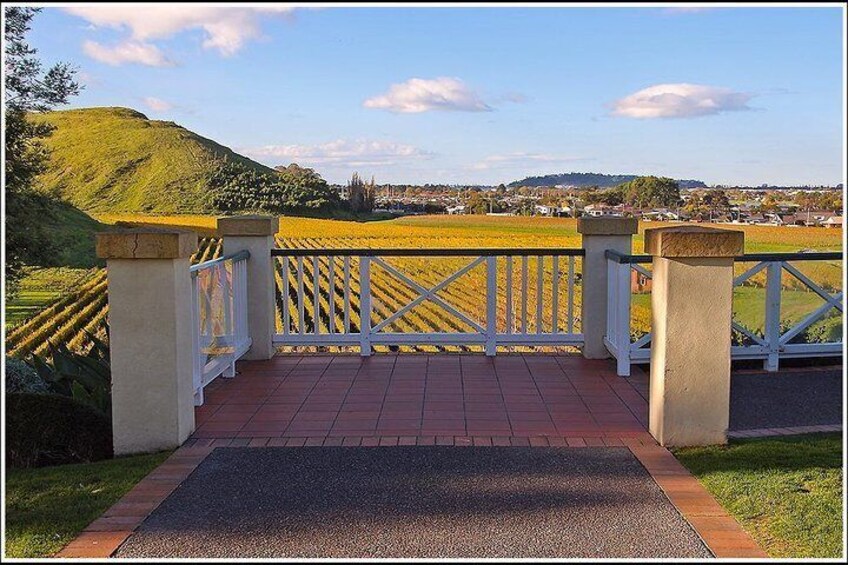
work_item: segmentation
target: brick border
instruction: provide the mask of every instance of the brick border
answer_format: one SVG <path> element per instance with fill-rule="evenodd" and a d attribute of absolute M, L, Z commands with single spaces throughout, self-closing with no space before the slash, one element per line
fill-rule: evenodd
<path fill-rule="evenodd" d="M 703 486 L 666 448 L 656 446 L 630 446 L 631 451 L 646 469 L 681 515 L 693 528 L 711 552 L 718 558 L 768 558 L 769 556 L 749 535 L 733 517 L 729 515 Z"/>
<path fill-rule="evenodd" d="M 728 437 L 732 439 L 749 438 L 770 437 L 807 434 L 810 433 L 835 432 L 840 432 L 844 429 L 840 423 L 833 425 L 800 426 L 794 427 L 772 428 L 764 428 L 744 430 L 728 432 Z"/>
<path fill-rule="evenodd" d="M 178 449 L 164 462 L 138 483 L 102 515 L 86 527 L 81 534 L 73 540 L 54 556 L 58 558 L 109 558 L 156 507 L 170 495 L 214 449 L 208 448 L 183 446 Z"/>
<path fill-rule="evenodd" d="M 261 447 L 350 446 L 375 447 L 426 445 L 463 446 L 519 446 L 542 447 L 627 447 L 645 468 L 672 504 L 696 532 L 714 555 L 722 558 L 769 557 L 760 547 L 668 450 L 658 445 L 648 433 L 642 433 L 623 437 L 487 436 L 347 436 L 280 438 L 230 438 L 202 440 L 191 440 L 177 450 L 162 464 L 143 479 L 100 517 L 86 527 L 81 534 L 54 556 L 60 558 L 109 558 L 135 530 L 203 461 L 216 447 Z"/>

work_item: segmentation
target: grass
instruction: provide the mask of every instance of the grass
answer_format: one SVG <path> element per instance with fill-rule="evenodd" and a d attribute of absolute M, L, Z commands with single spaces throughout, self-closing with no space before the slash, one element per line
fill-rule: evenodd
<path fill-rule="evenodd" d="M 7 300 L 6 307 L 6 329 L 11 328 L 35 315 L 59 297 L 75 290 L 81 283 L 95 272 L 93 269 L 61 268 L 30 268 L 21 281 L 21 285 L 18 294 L 12 299 Z"/>
<path fill-rule="evenodd" d="M 235 161 L 260 171 L 271 171 L 266 167 L 236 153 L 230 149 L 168 121 L 149 120 L 142 114 L 131 109 L 103 107 L 59 111 L 36 115 L 35 119 L 51 123 L 57 129 L 44 141 L 52 153 L 50 169 L 39 177 L 41 189 L 61 196 L 76 206 L 87 211 L 137 210 L 168 213 L 211 209 L 208 180 L 216 165 L 224 161 Z"/>
<path fill-rule="evenodd" d="M 675 450 L 675 455 L 704 485 L 724 508 L 728 510 L 772 557 L 791 558 L 836 558 L 843 554 L 842 502 L 843 498 L 843 458 L 841 434 L 813 434 L 778 438 L 739 440 L 722 447 L 687 448 Z"/>
<path fill-rule="evenodd" d="M 169 451 L 154 454 L 113 459 L 94 463 L 67 465 L 35 469 L 6 469 L 6 557 L 47 557 L 59 551 L 92 521 L 98 517 L 145 476 L 167 458 Z"/>

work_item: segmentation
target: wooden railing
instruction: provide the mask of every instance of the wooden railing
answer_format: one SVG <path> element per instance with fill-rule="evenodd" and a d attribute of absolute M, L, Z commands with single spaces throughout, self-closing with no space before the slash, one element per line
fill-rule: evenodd
<path fill-rule="evenodd" d="M 196 405 L 203 405 L 203 389 L 218 376 L 235 377 L 235 362 L 250 348 L 251 340 L 248 334 L 247 315 L 247 282 L 246 263 L 250 256 L 249 252 L 243 251 L 190 266 L 192 286 L 193 378 Z"/>
<path fill-rule="evenodd" d="M 738 263 L 755 263 L 733 280 L 734 288 L 740 288 L 761 272 L 765 273 L 763 298 L 764 320 L 761 334 L 745 325 L 744 320 L 734 319 L 731 325 L 734 333 L 731 354 L 732 359 L 763 359 L 766 371 L 778 371 L 780 358 L 801 357 L 827 357 L 843 355 L 842 337 L 835 341 L 798 342 L 812 325 L 821 320 L 833 310 L 843 313 L 843 291 L 832 293 L 803 273 L 791 262 L 841 262 L 843 257 L 841 252 L 811 252 L 807 253 L 768 253 L 746 254 L 734 259 Z M 618 375 L 629 376 L 631 364 L 649 362 L 651 334 L 649 327 L 633 328 L 631 311 L 632 301 L 633 271 L 648 281 L 652 278 L 651 271 L 644 266 L 654 259 L 648 255 L 626 255 L 608 249 L 606 253 L 608 269 L 608 299 L 606 347 L 617 360 Z M 782 290 L 787 286 L 783 279 L 787 273 L 804 289 L 820 297 L 823 303 L 794 324 L 785 324 L 781 317 Z"/>
<path fill-rule="evenodd" d="M 495 355 L 500 346 L 581 346 L 584 337 L 577 330 L 578 292 L 579 278 L 574 261 L 584 254 L 583 249 L 341 249 L 277 248 L 270 253 L 276 259 L 278 297 L 277 301 L 279 330 L 273 342 L 282 346 L 357 347 L 362 355 L 371 355 L 374 346 L 440 347 L 447 346 L 481 346 L 487 355 Z M 462 277 L 477 278 L 475 284 L 464 285 L 465 293 L 453 290 Z M 407 318 L 415 315 L 414 323 Z"/>

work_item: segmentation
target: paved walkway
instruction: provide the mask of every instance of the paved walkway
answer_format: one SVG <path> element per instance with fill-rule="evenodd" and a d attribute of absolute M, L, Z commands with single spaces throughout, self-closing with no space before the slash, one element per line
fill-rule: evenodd
<path fill-rule="evenodd" d="M 148 558 L 409 558 L 710 557 L 711 553 L 627 448 L 510 448 L 400 447 L 385 449 L 337 448 L 216 449 L 192 474 L 142 525 L 116 553 L 117 557 Z"/>

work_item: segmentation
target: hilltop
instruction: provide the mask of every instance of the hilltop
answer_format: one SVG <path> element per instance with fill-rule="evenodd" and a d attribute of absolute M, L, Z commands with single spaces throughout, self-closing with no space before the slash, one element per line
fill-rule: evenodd
<path fill-rule="evenodd" d="M 155 213 L 210 212 L 215 210 L 213 191 L 209 190 L 209 183 L 215 171 L 225 164 L 237 165 L 241 169 L 263 174 L 274 174 L 273 170 L 238 154 L 226 147 L 169 121 L 150 120 L 143 114 L 132 109 L 116 107 L 102 107 L 50 112 L 33 115 L 34 120 L 48 122 L 56 127 L 45 143 L 52 153 L 49 169 L 39 177 L 39 190 L 56 195 L 85 211 L 98 212 L 144 212 Z"/>
<path fill-rule="evenodd" d="M 583 187 L 597 186 L 603 188 L 613 187 L 634 180 L 641 175 L 621 174 L 616 175 L 597 173 L 580 173 L 572 172 L 568 173 L 552 174 L 540 176 L 533 176 L 509 183 L 510 187 L 526 186 L 531 187 L 554 186 L 559 185 Z M 700 180 L 683 179 L 676 179 L 681 188 L 703 188 L 707 186 Z"/>

